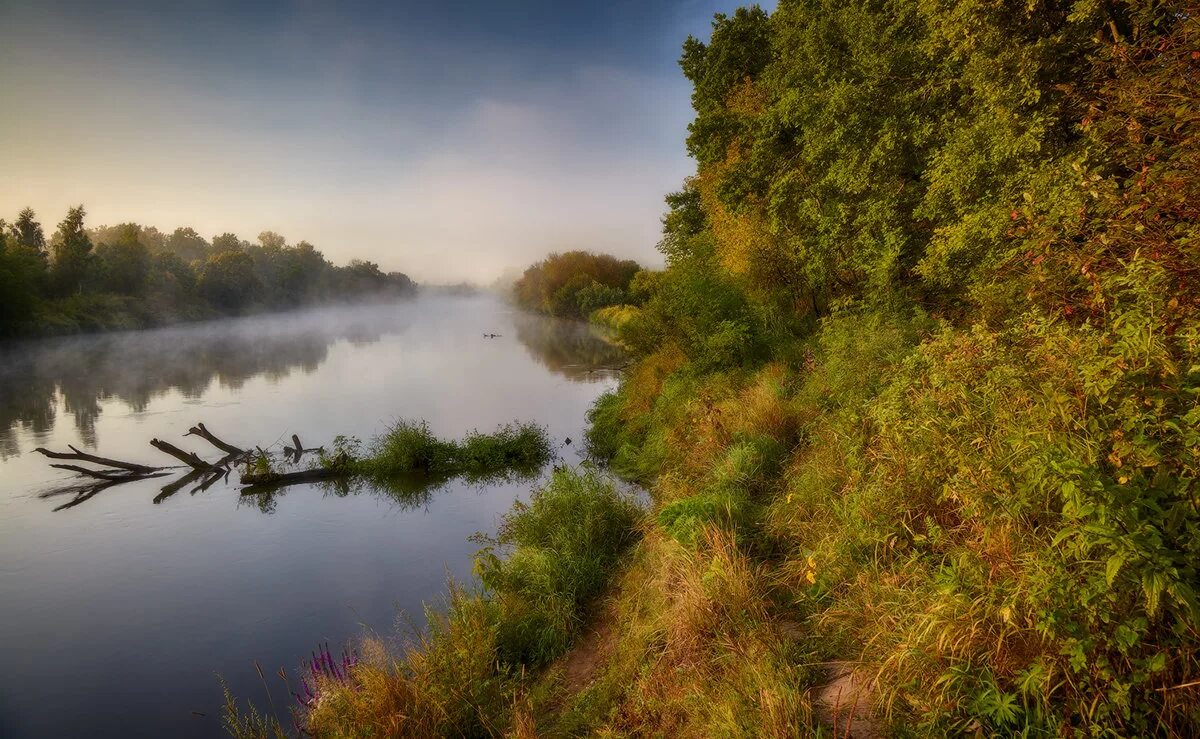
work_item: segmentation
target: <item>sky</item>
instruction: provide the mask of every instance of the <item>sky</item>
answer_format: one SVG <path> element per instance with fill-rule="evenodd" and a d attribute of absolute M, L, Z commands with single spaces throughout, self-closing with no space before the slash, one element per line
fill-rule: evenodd
<path fill-rule="evenodd" d="M 0 85 L 4 102 L 0 125 L 0 215 L 11 220 L 24 205 L 33 206 L 49 234 L 71 204 L 85 204 L 89 226 L 135 221 L 167 231 L 189 225 L 207 237 L 230 230 L 249 240 L 267 229 L 315 244 L 335 264 L 362 257 L 426 282 L 493 281 L 553 252 L 577 248 L 604 251 L 654 266 L 664 197 L 695 169 L 684 151 L 690 88 L 677 66 L 681 43 L 690 34 L 707 39 L 713 12 L 730 12 L 741 3 L 718 0 L 598 0 L 576 3 L 541 0 L 342 1 L 0 0 Z"/>

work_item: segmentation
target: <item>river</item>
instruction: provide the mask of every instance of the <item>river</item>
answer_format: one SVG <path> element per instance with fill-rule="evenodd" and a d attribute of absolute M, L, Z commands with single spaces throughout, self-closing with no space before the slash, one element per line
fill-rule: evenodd
<path fill-rule="evenodd" d="M 436 434 L 450 438 L 517 420 L 547 426 L 561 460 L 577 463 L 586 411 L 596 396 L 614 384 L 619 354 L 583 325 L 521 313 L 490 296 L 431 296 L 394 304 L 329 308 L 140 332 L 0 344 L 0 737 L 220 736 L 221 675 L 234 693 L 284 717 L 291 700 L 276 672 L 293 672 L 319 643 L 328 642 L 334 651 L 367 632 L 393 639 L 423 622 L 422 605 L 445 594 L 447 578 L 471 580 L 472 533 L 494 531 L 499 516 L 536 484 L 529 480 L 477 486 L 459 480 L 404 494 L 362 486 L 340 490 L 314 485 L 295 485 L 270 496 L 242 496 L 234 478 L 194 493 L 189 486 L 162 497 L 171 476 L 112 487 L 67 508 L 75 494 L 44 496 L 69 477 L 32 450 L 73 445 L 104 456 L 154 464 L 171 462 L 147 444 L 156 436 L 215 460 L 220 454 L 185 431 L 199 421 L 234 445 L 280 446 L 297 433 L 306 446 L 326 445 L 338 434 L 368 439 L 397 418 L 425 419 Z"/>

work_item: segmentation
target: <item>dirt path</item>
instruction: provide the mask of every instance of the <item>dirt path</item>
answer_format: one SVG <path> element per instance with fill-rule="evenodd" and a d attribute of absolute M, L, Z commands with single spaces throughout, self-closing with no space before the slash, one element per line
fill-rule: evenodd
<path fill-rule="evenodd" d="M 813 689 L 813 704 L 822 723 L 831 728 L 836 739 L 881 739 L 886 736 L 880 723 L 875 719 L 872 709 L 873 696 L 870 686 L 860 677 L 856 676 L 849 663 L 831 662 L 825 665 L 828 671 L 828 682 Z"/>
<path fill-rule="evenodd" d="M 611 653 L 615 644 L 611 606 L 600 608 L 585 634 L 563 658 L 561 664 L 564 676 L 564 701 L 576 695 L 592 682 L 598 669 Z"/>

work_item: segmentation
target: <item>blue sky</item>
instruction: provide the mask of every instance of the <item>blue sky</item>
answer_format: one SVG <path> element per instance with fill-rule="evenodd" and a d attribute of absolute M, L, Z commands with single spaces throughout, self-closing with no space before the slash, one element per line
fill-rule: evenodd
<path fill-rule="evenodd" d="M 4 0 L 0 4 L 0 86 L 7 104 L 0 118 L 0 216 L 9 218 L 28 203 L 50 227 L 71 203 L 84 202 L 92 225 L 134 220 L 166 229 L 189 224 L 207 236 L 230 229 L 249 239 L 265 228 L 314 243 L 336 262 L 358 255 L 427 280 L 490 280 L 556 249 L 583 248 L 608 251 L 653 264 L 663 197 L 693 169 L 684 152 L 689 90 L 675 62 L 687 34 L 706 36 L 713 12 L 733 10 L 739 3 L 691 0 L 568 3 L 543 0 L 416 2 L 172 2 Z"/>

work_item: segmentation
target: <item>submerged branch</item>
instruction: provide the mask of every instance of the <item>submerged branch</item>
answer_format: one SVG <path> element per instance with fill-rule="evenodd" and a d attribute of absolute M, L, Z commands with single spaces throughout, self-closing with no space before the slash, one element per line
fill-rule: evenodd
<path fill-rule="evenodd" d="M 102 457 L 79 451 L 75 446 L 67 445 L 73 453 L 54 452 L 41 447 L 37 447 L 34 451 L 53 459 L 85 461 L 109 467 L 144 473 L 154 472 L 165 468 L 150 466 Z"/>

